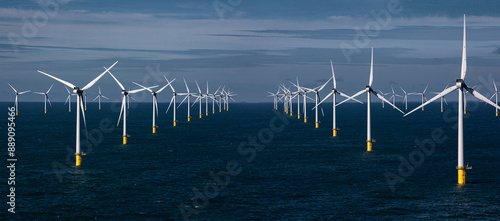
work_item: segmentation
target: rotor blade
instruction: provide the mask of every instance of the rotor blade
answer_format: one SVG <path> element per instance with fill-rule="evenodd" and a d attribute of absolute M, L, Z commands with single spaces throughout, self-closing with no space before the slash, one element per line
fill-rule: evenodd
<path fill-rule="evenodd" d="M 402 91 L 406 94 L 406 91 L 401 87 L 400 87 Z"/>
<path fill-rule="evenodd" d="M 158 114 L 158 104 L 156 103 L 158 103 L 156 98 L 155 99 L 154 101 L 156 109 L 155 113 L 156 111 L 156 116 L 159 117 Z"/>
<path fill-rule="evenodd" d="M 195 81 L 196 84 L 200 95 L 202 95 L 201 90 L 199 87 L 199 86 L 196 80 Z"/>
<path fill-rule="evenodd" d="M 467 87 L 468 86 L 464 84 L 465 89 L 471 94 L 475 97 L 493 106 L 498 109 L 500 109 L 500 106 L 499 106 L 488 99 L 478 92 L 471 88 Z"/>
<path fill-rule="evenodd" d="M 179 105 L 178 106 L 177 108 L 179 108 L 188 97 L 190 95 L 186 95 Z M 189 105 L 189 104 L 188 103 L 188 105 Z"/>
<path fill-rule="evenodd" d="M 71 95 L 68 95 L 68 96 L 64 104 L 65 105 L 69 100 Z"/>
<path fill-rule="evenodd" d="M 117 127 L 120 123 L 121 117 L 125 108 L 126 108 L 126 103 L 125 105 L 126 101 L 126 96 L 124 95 L 122 100 L 122 104 L 119 117 L 117 124 Z"/>
<path fill-rule="evenodd" d="M 141 87 L 146 90 L 147 90 L 152 93 L 154 92 L 149 88 L 144 87 L 144 86 L 139 84 L 135 82 L 131 82 Z"/>
<path fill-rule="evenodd" d="M 447 106 L 448 104 L 445 98 L 443 96 L 443 99 L 446 104 Z"/>
<path fill-rule="evenodd" d="M 336 79 L 335 78 L 333 64 L 331 59 L 330 61 L 332 73 L 333 83 L 335 89 L 336 87 Z"/>
<path fill-rule="evenodd" d="M 71 88 L 75 88 L 76 86 L 68 82 L 53 76 L 44 72 L 37 70 L 37 72 L 38 72 L 45 75 L 58 81 L 66 85 Z"/>
<path fill-rule="evenodd" d="M 19 92 L 18 95 L 19 95 L 30 92 L 32 90 L 28 90 L 28 91 Z"/>
<path fill-rule="evenodd" d="M 122 84 L 118 81 L 112 73 L 108 70 L 108 72 L 117 83 L 122 90 L 126 90 Z M 105 69 L 107 68 L 105 67 L 104 67 Z"/>
<path fill-rule="evenodd" d="M 434 101 L 458 89 L 455 85 L 444 90 L 440 93 L 435 96 L 423 104 L 417 107 L 411 111 L 405 114 L 404 116 L 406 116 L 421 108 Z"/>
<path fill-rule="evenodd" d="M 331 79 L 332 81 L 332 78 L 328 78 L 330 79 L 322 85 L 318 90 L 319 91 L 321 91 L 327 84 Z"/>
<path fill-rule="evenodd" d="M 101 94 L 101 90 L 99 85 L 98 87 L 99 91 L 99 94 Z"/>
<path fill-rule="evenodd" d="M 137 101 L 135 98 L 129 95 L 128 96 L 129 98 L 135 101 Z"/>
<path fill-rule="evenodd" d="M 49 95 L 46 95 L 47 99 L 47 100 L 49 103 L 50 107 L 52 107 L 50 100 L 48 96 Z"/>
<path fill-rule="evenodd" d="M 366 90 L 368 89 L 364 89 L 358 92 L 354 95 L 349 97 L 343 101 L 336 105 L 337 106 L 351 99 L 353 99 L 358 96 L 368 91 Z"/>
<path fill-rule="evenodd" d="M 167 84 L 158 90 L 156 93 L 160 93 L 162 91 L 171 84 L 171 82 L 167 82 Z"/>
<path fill-rule="evenodd" d="M 402 111 L 387 100 L 384 97 L 372 90 L 370 90 L 370 92 L 377 96 L 380 99 L 387 103 L 391 106 L 393 107 L 403 114 L 405 113 Z"/>
<path fill-rule="evenodd" d="M 428 84 L 422 93 L 422 94 L 426 94 L 425 93 L 428 87 Z"/>
<path fill-rule="evenodd" d="M 371 55 L 371 60 L 370 75 L 369 82 L 369 86 L 371 86 L 373 81 L 373 48 L 372 46 Z"/>
<path fill-rule="evenodd" d="M 46 94 L 48 94 L 52 88 L 53 87 L 53 83 L 50 88 L 47 90 Z"/>
<path fill-rule="evenodd" d="M 337 91 L 340 95 L 344 97 L 349 98 L 349 96 L 339 91 Z M 354 98 L 351 99 L 359 103 L 363 104 L 364 103 Z"/>
<path fill-rule="evenodd" d="M 155 88 L 159 86 L 157 84 L 156 86 L 153 86 L 146 88 L 137 89 L 133 90 L 127 92 L 130 94 L 132 94 L 140 92 L 145 90 Z"/>
<path fill-rule="evenodd" d="M 183 78 L 186 88 L 188 93 L 190 93 L 189 89 L 186 82 L 185 78 Z"/>
<path fill-rule="evenodd" d="M 68 91 L 67 87 L 63 87 L 67 90 L 68 94 L 71 94 L 69 90 Z"/>
<path fill-rule="evenodd" d="M 101 95 L 101 97 L 109 100 L 109 98 L 105 97 L 107 96 Z"/>
<path fill-rule="evenodd" d="M 103 72 L 93 80 L 90 82 L 85 86 L 80 90 L 86 90 L 93 86 L 102 76 L 112 68 L 119 62 L 117 60 L 113 65 L 108 68 Z"/>
<path fill-rule="evenodd" d="M 321 111 L 322 113 L 323 118 L 324 116 L 324 112 L 322 107 L 320 106 Z"/>
<path fill-rule="evenodd" d="M 495 81 L 493 79 L 494 89 L 495 87 L 495 92 L 499 92 L 498 91 Z"/>
<path fill-rule="evenodd" d="M 463 48 L 462 59 L 461 74 L 461 78 L 463 81 L 466 75 L 467 66 L 466 55 L 466 28 L 465 15 L 464 13 L 464 17 L 463 34 Z"/>
<path fill-rule="evenodd" d="M 328 98 L 332 95 L 333 95 L 334 92 L 333 91 L 331 92 L 324 98 L 323 97 L 323 101 L 322 99 L 318 104 L 319 105 L 317 105 L 313 108 L 311 109 L 314 110 L 316 108 Z"/>
<path fill-rule="evenodd" d="M 45 93 L 41 92 L 35 92 L 33 93 L 38 94 L 45 95 Z"/>
<path fill-rule="evenodd" d="M 11 86 L 8 82 L 8 84 L 14 91 L 14 92 L 18 93 L 17 92 L 14 88 L 15 87 Z"/>
<path fill-rule="evenodd" d="M 81 108 L 81 112 L 83 117 L 84 123 L 86 133 L 86 137 L 88 140 L 88 132 L 86 124 L 85 110 L 84 109 L 83 100 L 82 96 L 78 96 L 81 98 L 79 98 L 81 103 L 80 108 Z M 80 117 L 79 115 L 78 117 Z"/>
<path fill-rule="evenodd" d="M 170 108 L 173 101 L 175 97 L 174 95 L 171 99 L 170 103 L 165 113 L 165 114 L 168 113 L 169 109 Z"/>

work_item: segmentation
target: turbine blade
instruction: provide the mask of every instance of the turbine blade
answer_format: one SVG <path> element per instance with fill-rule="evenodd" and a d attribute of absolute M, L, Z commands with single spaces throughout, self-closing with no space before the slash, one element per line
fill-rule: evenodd
<path fill-rule="evenodd" d="M 174 93 L 175 93 L 175 91 L 172 85 L 171 84 L 175 79 L 175 78 L 171 81 L 169 81 L 164 75 L 164 79 L 165 78 L 167 82 L 170 82 L 168 84 Z"/>
<path fill-rule="evenodd" d="M 494 86 L 495 90 L 495 92 L 499 92 L 498 91 L 495 81 L 493 81 Z"/>
<path fill-rule="evenodd" d="M 200 95 L 202 95 L 201 90 L 196 80 L 195 81 L 196 84 Z"/>
<path fill-rule="evenodd" d="M 117 83 L 122 90 L 126 90 L 122 84 L 118 81 L 112 73 L 108 70 L 107 72 L 108 72 Z M 105 67 L 104 67 L 105 69 L 107 68 Z"/>
<path fill-rule="evenodd" d="M 139 84 L 135 82 L 131 82 L 141 87 L 145 90 L 147 90 L 152 93 L 154 92 L 149 88 L 145 87 L 144 86 Z"/>
<path fill-rule="evenodd" d="M 462 59 L 461 74 L 461 78 L 463 81 L 466 75 L 467 66 L 466 57 L 466 26 L 465 15 L 464 13 L 464 17 L 463 34 L 463 46 Z"/>
<path fill-rule="evenodd" d="M 28 91 L 19 92 L 18 95 L 24 94 L 30 92 L 32 90 L 28 90 Z"/>
<path fill-rule="evenodd" d="M 15 87 L 11 86 L 8 82 L 8 85 L 12 88 L 15 93 L 17 93 L 17 91 L 13 88 Z"/>
<path fill-rule="evenodd" d="M 82 96 L 78 96 L 81 98 L 79 98 L 81 103 L 80 108 L 81 108 L 81 112 L 83 117 L 84 123 L 86 133 L 86 137 L 88 140 L 88 132 L 86 124 L 85 110 L 84 109 L 83 100 Z M 78 117 L 80 117 L 79 115 Z"/>
<path fill-rule="evenodd" d="M 122 104 L 119 117 L 117 124 L 117 127 L 120 123 L 121 117 L 125 108 L 126 108 L 126 103 L 125 105 L 126 101 L 126 96 L 124 95 L 122 100 Z"/>
<path fill-rule="evenodd" d="M 38 72 L 45 75 L 58 81 L 62 83 L 71 88 L 75 88 L 76 86 L 68 82 L 53 76 L 44 72 L 37 70 L 37 72 Z"/>
<path fill-rule="evenodd" d="M 186 82 L 185 78 L 183 78 L 186 88 L 188 93 L 190 93 L 189 89 Z"/>
<path fill-rule="evenodd" d="M 158 114 L 158 109 L 159 111 L 158 107 L 157 100 L 155 96 L 155 102 L 154 100 L 155 104 L 156 111 L 155 109 L 156 115 L 158 117 L 159 117 Z"/>
<path fill-rule="evenodd" d="M 153 86 L 146 88 L 137 89 L 133 90 L 127 92 L 130 94 L 132 94 L 140 92 L 145 90 L 155 88 L 159 86 L 157 84 L 156 86 Z"/>
<path fill-rule="evenodd" d="M 395 106 L 390 102 L 387 100 L 382 96 L 376 92 L 372 90 L 370 90 L 370 92 L 377 96 L 380 99 L 396 109 L 403 114 L 405 114 L 405 113 Z"/>
<path fill-rule="evenodd" d="M 324 98 L 323 97 L 323 101 L 322 99 L 318 104 L 319 105 L 317 105 L 311 109 L 314 110 L 316 108 L 328 98 L 332 95 L 333 95 L 334 92 L 333 91 L 331 92 Z"/>
<path fill-rule="evenodd" d="M 328 78 L 330 79 L 322 85 L 318 90 L 319 91 L 321 91 L 327 84 L 331 79 L 332 81 L 332 78 Z"/>
<path fill-rule="evenodd" d="M 109 98 L 105 97 L 107 96 L 101 95 L 101 97 L 109 100 Z"/>
<path fill-rule="evenodd" d="M 52 88 L 53 87 L 53 83 L 50 88 L 47 90 L 46 94 L 48 94 Z"/>
<path fill-rule="evenodd" d="M 94 101 L 99 98 L 100 95 L 98 95 L 92 100 Z"/>
<path fill-rule="evenodd" d="M 358 92 L 354 95 L 349 97 L 343 101 L 338 104 L 337 105 L 337 106 L 349 100 L 353 99 L 358 96 L 368 91 L 366 90 L 368 89 L 364 89 Z"/>
<path fill-rule="evenodd" d="M 467 87 L 468 86 L 464 84 L 464 88 L 471 94 L 475 97 L 493 106 L 498 109 L 500 109 L 500 106 L 499 106 L 488 99 L 478 92 L 471 88 Z"/>
<path fill-rule="evenodd" d="M 49 95 L 46 95 L 47 99 L 47 100 L 49 103 L 50 107 L 52 107 L 50 100 L 48 96 Z"/>
<path fill-rule="evenodd" d="M 68 96 L 64 104 L 65 105 L 69 100 L 71 95 L 68 95 Z"/>
<path fill-rule="evenodd" d="M 344 97 L 349 98 L 349 96 L 339 91 L 337 91 L 340 95 Z M 364 103 L 354 98 L 351 99 L 359 103 L 363 104 Z"/>
<path fill-rule="evenodd" d="M 186 95 L 179 105 L 177 106 L 180 107 L 183 103 L 186 99 L 187 99 L 189 95 Z M 188 105 L 189 105 L 189 104 L 188 103 Z"/>
<path fill-rule="evenodd" d="M 87 85 L 82 88 L 82 90 L 86 90 L 93 86 L 102 76 L 112 68 L 119 62 L 117 60 L 113 65 L 106 69 L 106 67 L 104 72 L 103 72 L 93 80 L 87 84 Z"/>
<path fill-rule="evenodd" d="M 455 85 L 444 90 L 440 93 L 435 96 L 423 104 L 422 104 L 411 111 L 405 114 L 404 116 L 406 116 L 421 108 L 434 101 L 454 91 L 458 89 Z"/>
<path fill-rule="evenodd" d="M 373 81 L 373 48 L 372 46 L 371 55 L 371 60 L 370 75 L 369 82 L 369 86 L 371 86 Z"/>
<path fill-rule="evenodd" d="M 167 84 L 158 90 L 156 93 L 160 93 L 162 91 L 171 84 L 171 82 L 167 82 Z"/>
<path fill-rule="evenodd" d="M 330 60 L 332 75 L 334 88 L 336 88 L 336 79 L 335 78 L 333 65 L 332 60 Z"/>
<path fill-rule="evenodd" d="M 165 113 L 165 114 L 168 113 L 169 109 L 170 108 L 173 101 L 175 97 L 174 95 L 171 99 L 170 103 Z"/>
<path fill-rule="evenodd" d="M 428 84 L 422 93 L 422 94 L 426 94 L 425 93 L 428 87 Z"/>

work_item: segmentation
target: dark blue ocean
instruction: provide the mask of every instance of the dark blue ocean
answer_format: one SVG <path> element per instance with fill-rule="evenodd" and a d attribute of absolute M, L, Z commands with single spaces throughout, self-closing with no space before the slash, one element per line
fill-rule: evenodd
<path fill-rule="evenodd" d="M 128 113 L 129 144 L 122 145 L 122 126 L 116 127 L 120 104 L 105 103 L 100 111 L 95 103 L 89 103 L 86 112 L 89 140 L 85 140 L 85 130 L 82 125 L 82 149 L 87 155 L 82 157 L 82 167 L 75 167 L 75 104 L 70 114 L 63 103 L 53 103 L 47 114 L 43 114 L 43 103 L 19 103 L 19 115 L 15 119 L 16 126 L 15 215 L 8 212 L 9 176 L 7 148 L 7 107 L 13 104 L 4 102 L 0 105 L 4 123 L 0 125 L 3 161 L 1 181 L 2 205 L 1 220 L 182 220 L 186 218 L 193 220 L 332 220 L 337 219 L 374 220 L 500 220 L 500 117 L 495 117 L 495 108 L 479 103 L 469 102 L 464 122 L 464 139 L 465 161 L 473 170 L 467 170 L 467 185 L 457 186 L 457 103 L 450 103 L 442 114 L 438 103 L 433 104 L 406 117 L 388 106 L 382 107 L 379 102 L 373 102 L 372 108 L 373 152 L 366 152 L 366 105 L 356 104 L 340 105 L 337 110 L 338 137 L 332 138 L 332 105 L 324 105 L 324 116 L 320 116 L 320 128 L 314 128 L 314 111 L 308 110 L 308 123 L 297 119 L 295 104 L 293 116 L 284 115 L 281 103 L 277 112 L 273 111 L 272 103 L 253 104 L 231 103 L 229 111 L 217 112 L 199 119 L 197 104 L 192 108 L 193 118 L 187 123 L 186 105 L 179 107 L 177 128 L 172 126 L 172 113 L 164 114 L 168 104 L 160 103 L 157 134 L 152 134 L 151 103 L 132 103 Z M 418 103 L 409 103 L 410 108 L 416 107 Z"/>

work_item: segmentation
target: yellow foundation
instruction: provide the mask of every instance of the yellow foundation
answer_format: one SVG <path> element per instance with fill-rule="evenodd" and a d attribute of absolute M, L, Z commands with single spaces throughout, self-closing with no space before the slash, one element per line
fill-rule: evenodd
<path fill-rule="evenodd" d="M 208 116 L 208 112 L 206 112 L 206 116 Z"/>
<path fill-rule="evenodd" d="M 69 112 L 71 112 L 71 109 L 69 109 Z"/>
<path fill-rule="evenodd" d="M 496 112 L 496 116 L 498 116 L 498 112 Z"/>
<path fill-rule="evenodd" d="M 16 115 L 17 117 L 18 113 L 16 110 Z"/>
<path fill-rule="evenodd" d="M 422 107 L 422 111 L 424 111 L 424 107 Z"/>
<path fill-rule="evenodd" d="M 127 144 L 127 136 L 125 135 L 123 135 L 123 143 L 124 145 Z"/>
<path fill-rule="evenodd" d="M 190 118 L 189 116 L 187 121 L 190 122 L 191 116 Z"/>
<path fill-rule="evenodd" d="M 47 113 L 46 109 L 45 112 L 44 110 L 45 114 Z"/>
<path fill-rule="evenodd" d="M 173 125 L 175 128 L 176 124 L 177 121 L 173 121 Z"/>
<path fill-rule="evenodd" d="M 307 123 L 307 117 L 304 117 L 304 123 Z"/>
<path fill-rule="evenodd" d="M 466 110 L 464 110 L 464 114 L 466 114 Z"/>
<path fill-rule="evenodd" d="M 85 111 L 88 109 L 84 108 Z"/>
<path fill-rule="evenodd" d="M 219 109 L 219 112 L 221 112 L 221 109 Z"/>
<path fill-rule="evenodd" d="M 405 107 L 405 110 L 407 110 L 407 107 Z"/>
<path fill-rule="evenodd" d="M 337 129 L 333 129 L 333 137 L 336 137 L 337 135 Z"/>
<path fill-rule="evenodd" d="M 200 120 L 202 118 L 202 114 L 200 114 L 199 116 Z"/>
<path fill-rule="evenodd" d="M 465 180 L 466 176 L 465 169 L 464 167 L 460 167 L 456 169 L 458 170 L 458 184 L 465 184 Z"/>
<path fill-rule="evenodd" d="M 101 108 L 102 107 L 99 107 L 99 111 Z"/>
<path fill-rule="evenodd" d="M 153 126 L 153 130 L 152 133 L 156 133 L 156 126 Z"/>
<path fill-rule="evenodd" d="M 213 114 L 215 114 L 215 110 L 213 110 Z"/>
<path fill-rule="evenodd" d="M 76 157 L 76 166 L 81 166 L 81 154 L 77 153 L 75 153 Z"/>
<path fill-rule="evenodd" d="M 299 120 L 301 115 L 300 114 L 297 115 L 298 117 Z"/>
<path fill-rule="evenodd" d="M 441 109 L 441 112 L 443 112 L 443 109 Z"/>
<path fill-rule="evenodd" d="M 319 128 L 319 122 L 316 122 L 315 124 L 315 128 Z"/>
<path fill-rule="evenodd" d="M 367 141 L 367 151 L 372 151 L 372 141 Z"/>
<path fill-rule="evenodd" d="M 290 112 L 290 116 L 293 116 L 293 112 Z"/>

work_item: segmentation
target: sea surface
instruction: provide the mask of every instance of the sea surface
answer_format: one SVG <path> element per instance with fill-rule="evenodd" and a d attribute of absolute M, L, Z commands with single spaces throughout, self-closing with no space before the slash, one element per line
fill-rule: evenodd
<path fill-rule="evenodd" d="M 187 122 L 187 108 L 184 103 L 177 111 L 178 126 L 173 127 L 171 111 L 165 114 L 168 103 L 160 103 L 157 133 L 152 135 L 152 108 L 150 103 L 132 103 L 127 118 L 129 144 L 122 146 L 122 125 L 117 126 L 120 103 L 105 103 L 100 111 L 95 103 L 88 103 L 86 114 L 88 141 L 82 126 L 82 167 L 75 167 L 75 103 L 71 114 L 63 103 L 53 103 L 45 115 L 42 103 L 19 103 L 19 116 L 15 117 L 16 141 L 16 214 L 7 212 L 9 198 L 7 150 L 7 107 L 13 103 L 0 103 L 4 123 L 0 124 L 3 165 L 1 180 L 2 210 L 0 220 L 253 220 L 448 220 L 500 220 L 500 117 L 495 117 L 495 108 L 481 103 L 469 102 L 464 121 L 464 144 L 465 162 L 473 168 L 467 171 L 467 185 L 457 185 L 457 103 L 449 103 L 441 114 L 439 103 L 432 104 L 406 117 L 387 105 L 383 109 L 380 102 L 372 102 L 372 136 L 376 141 L 371 152 L 366 152 L 366 105 L 350 103 L 337 107 L 338 137 L 332 137 L 332 104 L 323 104 L 324 116 L 320 115 L 320 127 L 315 129 L 313 105 L 309 103 L 307 124 L 297 118 L 297 106 L 293 106 L 293 116 L 285 115 L 282 103 L 275 112 L 272 103 L 253 104 L 230 103 L 229 111 L 210 113 L 199 118 L 197 105 L 193 106 L 191 122 Z M 409 103 L 409 109 L 416 107 L 419 103 Z"/>

